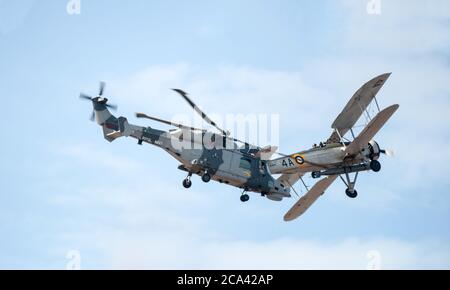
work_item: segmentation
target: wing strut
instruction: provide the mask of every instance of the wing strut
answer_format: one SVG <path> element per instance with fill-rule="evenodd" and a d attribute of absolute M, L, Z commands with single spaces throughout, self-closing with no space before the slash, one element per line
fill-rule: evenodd
<path fill-rule="evenodd" d="M 390 73 L 386 73 L 371 80 L 362 86 L 351 98 L 343 110 L 332 124 L 333 133 L 329 138 L 327 143 L 338 143 L 343 142 L 343 138 L 350 129 L 353 128 L 362 115 L 366 116 L 367 122 L 371 122 L 371 117 L 368 111 L 368 107 L 374 100 L 379 112 L 380 108 L 376 96 L 391 75 Z"/>

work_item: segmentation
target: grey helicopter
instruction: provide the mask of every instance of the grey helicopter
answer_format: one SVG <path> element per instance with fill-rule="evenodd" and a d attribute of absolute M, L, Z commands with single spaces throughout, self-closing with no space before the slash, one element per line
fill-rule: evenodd
<path fill-rule="evenodd" d="M 199 175 L 202 181 L 207 183 L 211 180 L 243 189 L 240 200 L 246 203 L 250 198 L 247 192 L 255 192 L 275 201 L 280 201 L 286 197 L 291 197 L 290 188 L 283 183 L 283 179 L 274 179 L 270 173 L 267 166 L 268 157 L 277 149 L 272 146 L 262 148 L 231 137 L 229 132 L 222 129 L 212 120 L 188 97 L 187 93 L 179 89 L 172 89 L 177 93 L 200 115 L 205 122 L 217 129 L 218 133 L 181 124 L 150 116 L 143 113 L 136 113 L 137 118 L 146 119 L 172 126 L 176 128 L 168 131 L 159 130 L 148 126 L 147 127 L 130 124 L 126 117 L 115 117 L 109 109 L 116 110 L 117 106 L 109 104 L 107 98 L 103 97 L 105 87 L 105 83 L 101 81 L 98 95 L 94 97 L 81 93 L 79 98 L 91 101 L 93 105 L 92 120 L 102 127 L 104 139 L 111 142 L 120 137 L 131 137 L 137 140 L 138 145 L 145 143 L 157 146 L 165 151 L 180 162 L 179 169 L 188 173 L 182 184 L 186 188 L 190 188 L 192 184 L 192 175 Z"/>

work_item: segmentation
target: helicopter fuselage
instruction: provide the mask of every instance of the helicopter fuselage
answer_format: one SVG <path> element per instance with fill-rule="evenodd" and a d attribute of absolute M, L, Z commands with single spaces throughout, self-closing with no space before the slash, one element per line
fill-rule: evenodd
<path fill-rule="evenodd" d="M 189 175 L 196 174 L 200 176 L 207 174 L 215 181 L 237 187 L 246 191 L 259 193 L 273 200 L 280 200 L 285 197 L 290 197 L 290 189 L 272 177 L 267 166 L 267 162 L 253 155 L 250 148 L 239 148 L 232 139 L 221 135 L 208 132 L 195 132 L 188 130 L 178 129 L 166 131 L 129 124 L 126 118 L 122 117 L 116 118 L 105 108 L 97 106 L 95 110 L 96 121 L 103 129 L 105 138 L 110 142 L 121 136 L 136 138 L 140 145 L 146 143 L 160 147 L 181 163 L 179 169 L 186 171 Z M 210 142 L 205 143 L 205 134 L 210 134 L 209 138 Z"/>

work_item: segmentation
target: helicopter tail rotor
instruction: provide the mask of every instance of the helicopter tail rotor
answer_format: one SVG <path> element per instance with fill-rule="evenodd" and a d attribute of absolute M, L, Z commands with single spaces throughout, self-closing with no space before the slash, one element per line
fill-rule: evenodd
<path fill-rule="evenodd" d="M 83 100 L 87 100 L 92 102 L 93 104 L 93 110 L 89 119 L 93 122 L 95 120 L 96 112 L 99 112 L 104 110 L 107 108 L 113 110 L 117 110 L 117 105 L 113 104 L 108 104 L 108 99 L 103 97 L 106 85 L 105 82 L 100 82 L 98 95 L 95 97 L 82 93 L 81 92 L 79 98 Z"/>

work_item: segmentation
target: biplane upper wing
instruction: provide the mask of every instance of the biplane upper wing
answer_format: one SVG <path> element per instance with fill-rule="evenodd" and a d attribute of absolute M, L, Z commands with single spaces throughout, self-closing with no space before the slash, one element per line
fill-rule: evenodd
<path fill-rule="evenodd" d="M 344 136 L 356 123 L 372 101 L 373 101 L 379 91 L 385 83 L 389 77 L 390 77 L 391 73 L 386 73 L 375 78 L 371 80 L 362 86 L 353 96 L 347 104 L 343 110 L 338 116 L 332 125 L 332 129 L 336 129 L 335 130 L 328 140 L 328 143 L 336 143 L 341 141 L 339 136 Z M 335 131 L 339 131 L 339 134 Z"/>
<path fill-rule="evenodd" d="M 383 110 L 374 117 L 371 121 L 363 130 L 346 149 L 345 152 L 348 155 L 352 155 L 357 153 L 364 148 L 368 144 L 384 125 L 398 109 L 400 105 L 393 105 Z"/>
<path fill-rule="evenodd" d="M 292 221 L 296 219 L 306 212 L 307 209 L 316 201 L 337 178 L 337 174 L 333 176 L 330 176 L 323 179 L 318 182 L 302 197 L 300 199 L 285 215 L 284 218 L 285 221 Z"/>

